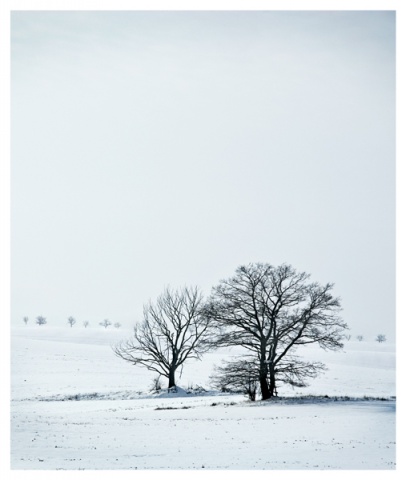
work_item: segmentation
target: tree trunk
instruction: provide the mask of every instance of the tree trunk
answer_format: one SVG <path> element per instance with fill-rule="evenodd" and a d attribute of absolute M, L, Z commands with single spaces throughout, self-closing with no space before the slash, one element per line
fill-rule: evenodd
<path fill-rule="evenodd" d="M 172 367 L 169 371 L 169 375 L 168 377 L 169 383 L 168 388 L 174 387 L 176 386 L 175 381 L 175 371 L 176 369 Z"/>
<path fill-rule="evenodd" d="M 270 394 L 273 398 L 273 396 L 277 396 L 276 387 L 276 379 L 273 370 L 271 370 L 270 373 L 270 379 L 269 386 Z"/>
<path fill-rule="evenodd" d="M 262 400 L 266 400 L 270 398 L 271 397 L 271 393 L 269 389 L 268 382 L 268 367 L 266 362 L 265 361 L 265 354 L 261 359 L 261 364 L 259 376 L 259 381 L 261 390 Z"/>
<path fill-rule="evenodd" d="M 271 393 L 269 389 L 267 379 L 265 375 L 265 377 L 261 376 L 260 379 L 260 386 L 261 390 L 262 400 L 266 400 L 270 398 L 271 398 Z"/>

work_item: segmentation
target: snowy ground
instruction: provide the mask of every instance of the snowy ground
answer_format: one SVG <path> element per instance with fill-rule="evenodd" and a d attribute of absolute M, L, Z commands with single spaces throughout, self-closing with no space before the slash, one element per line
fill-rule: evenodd
<path fill-rule="evenodd" d="M 390 470 L 395 468 L 395 353 L 393 344 L 370 342 L 348 342 L 344 352 L 334 353 L 308 347 L 303 353 L 310 358 L 324 361 L 330 369 L 305 389 L 280 388 L 278 400 L 253 403 L 238 395 L 220 395 L 212 390 L 203 395 L 185 394 L 156 396 L 149 393 L 154 374 L 144 369 L 133 366 L 114 356 L 110 346 L 131 335 L 132 331 L 76 327 L 58 328 L 47 326 L 13 328 L 11 347 L 11 469 L 122 469 L 257 469 L 304 470 L 313 469 Z M 186 364 L 178 383 L 185 389 L 201 386 L 210 391 L 209 378 L 214 365 L 231 353 L 223 351 L 207 355 L 202 361 Z"/>

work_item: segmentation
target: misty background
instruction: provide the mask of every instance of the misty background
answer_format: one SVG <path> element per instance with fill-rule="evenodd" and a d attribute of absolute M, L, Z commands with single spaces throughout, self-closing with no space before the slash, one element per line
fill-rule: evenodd
<path fill-rule="evenodd" d="M 46 316 L 49 325 L 66 325 L 68 315 L 77 318 L 77 329 L 87 319 L 93 327 L 105 318 L 129 327 L 142 318 L 142 304 L 160 294 L 165 286 L 199 285 L 207 296 L 220 279 L 230 277 L 239 265 L 251 262 L 286 263 L 311 274 L 314 281 L 335 283 L 334 294 L 342 298 L 343 314 L 353 333 L 373 337 L 382 332 L 393 342 L 395 333 L 395 13 L 382 11 L 300 12 L 39 12 L 18 11 L 11 14 L 11 324 L 22 325 L 22 317 Z"/>

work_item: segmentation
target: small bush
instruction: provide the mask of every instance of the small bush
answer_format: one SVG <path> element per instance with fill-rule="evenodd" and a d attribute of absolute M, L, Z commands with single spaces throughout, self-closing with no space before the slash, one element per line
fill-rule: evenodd
<path fill-rule="evenodd" d="M 159 375 L 153 379 L 153 382 L 150 389 L 150 392 L 157 393 L 158 393 L 162 390 L 163 386 L 162 385 L 161 376 Z"/>

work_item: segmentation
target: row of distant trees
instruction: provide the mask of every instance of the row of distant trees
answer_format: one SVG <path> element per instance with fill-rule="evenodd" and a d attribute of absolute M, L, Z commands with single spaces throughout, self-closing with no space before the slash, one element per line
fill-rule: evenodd
<path fill-rule="evenodd" d="M 382 343 L 386 341 L 386 335 L 382 334 L 378 334 L 375 339 L 378 343 Z M 358 335 L 357 334 L 356 339 L 361 342 L 362 341 L 365 339 L 363 335 Z"/>
<path fill-rule="evenodd" d="M 39 316 L 35 318 L 35 323 L 38 325 L 43 325 L 47 324 L 47 322 L 46 318 L 42 316 Z M 106 319 L 101 322 L 98 324 L 106 328 L 107 328 L 112 325 L 112 322 L 111 322 L 107 319 Z M 72 327 L 77 323 L 76 319 L 71 316 L 67 319 L 67 323 Z M 83 320 L 83 325 L 86 329 L 90 324 L 89 321 L 85 320 L 84 322 Z M 29 321 L 29 319 L 27 316 L 23 317 L 23 322 L 27 325 Z M 113 325 L 116 329 L 121 327 L 121 323 L 117 322 Z"/>
<path fill-rule="evenodd" d="M 42 325 L 47 323 L 46 318 L 42 316 L 38 316 L 35 320 L 35 324 Z M 378 334 L 375 339 L 378 343 L 382 343 L 386 341 L 386 335 L 382 334 Z M 106 328 L 113 324 L 107 318 L 98 324 Z M 72 327 L 77 323 L 76 319 L 72 316 L 68 318 L 67 323 Z M 355 338 L 360 342 L 365 340 L 364 335 L 357 335 Z M 90 324 L 88 320 L 83 321 L 83 325 L 86 329 Z M 23 322 L 27 325 L 30 319 L 26 316 L 23 318 Z M 117 322 L 112 325 L 116 328 L 120 328 L 122 323 Z M 351 335 L 345 335 L 344 338 L 348 340 L 351 340 Z"/>

